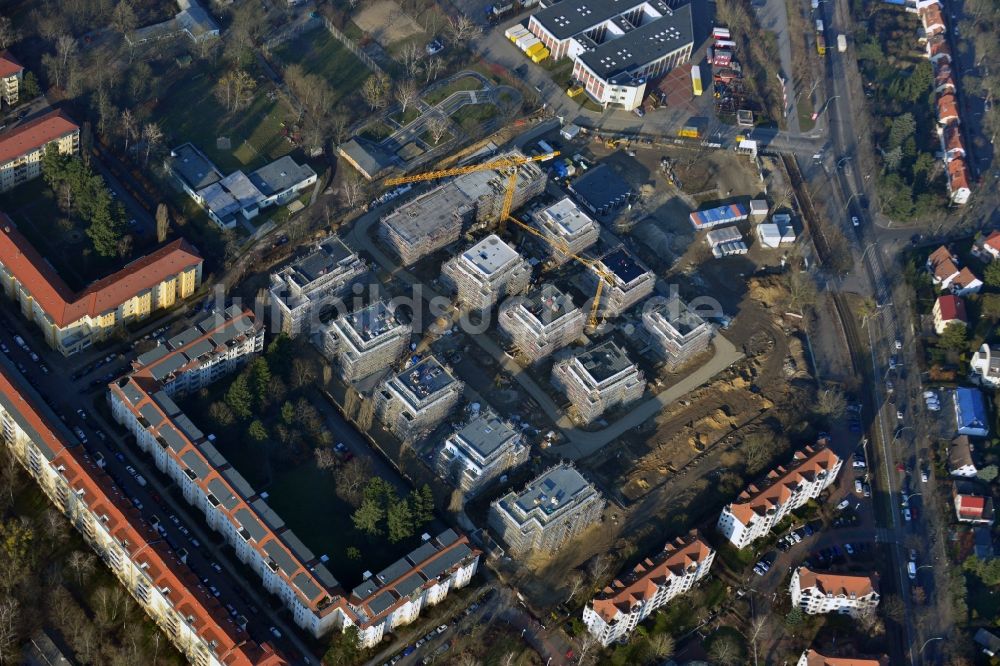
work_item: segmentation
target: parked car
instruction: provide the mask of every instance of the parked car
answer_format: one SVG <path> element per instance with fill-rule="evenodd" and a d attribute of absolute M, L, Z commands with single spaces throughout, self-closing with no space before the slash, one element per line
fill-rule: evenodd
<path fill-rule="evenodd" d="M 926 484 L 929 480 L 929 476 L 927 470 L 922 470 L 921 473 L 921 482 Z"/>
<path fill-rule="evenodd" d="M 906 522 L 910 522 L 912 518 L 911 510 L 908 508 L 904 508 L 903 511 L 903 515 L 904 519 Z"/>
<path fill-rule="evenodd" d="M 854 485 L 854 489 L 857 494 L 863 494 L 863 485 L 861 479 L 855 479 Z"/>
<path fill-rule="evenodd" d="M 845 543 L 844 546 L 845 550 L 849 556 L 854 554 L 854 549 L 851 543 Z"/>

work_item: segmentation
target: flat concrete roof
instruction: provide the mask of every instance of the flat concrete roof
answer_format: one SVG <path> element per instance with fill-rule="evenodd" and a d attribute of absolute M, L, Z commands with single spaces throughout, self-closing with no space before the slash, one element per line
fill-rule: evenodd
<path fill-rule="evenodd" d="M 487 277 L 505 268 L 512 263 L 521 259 L 519 254 L 496 235 L 491 234 L 474 245 L 463 253 L 463 258 L 474 266 Z"/>

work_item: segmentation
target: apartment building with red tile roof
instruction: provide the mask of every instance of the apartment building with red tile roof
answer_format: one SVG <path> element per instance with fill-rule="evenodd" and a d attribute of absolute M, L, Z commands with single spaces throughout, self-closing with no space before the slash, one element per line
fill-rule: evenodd
<path fill-rule="evenodd" d="M 823 438 L 814 447 L 808 446 L 795 453 L 788 467 L 779 466 L 770 472 L 761 484 L 752 484 L 740 494 L 736 501 L 724 507 L 717 523 L 717 530 L 738 548 L 742 548 L 767 534 L 775 524 L 791 511 L 817 496 L 834 482 L 843 462 L 828 446 L 829 440 Z"/>
<path fill-rule="evenodd" d="M 840 657 L 824 656 L 814 649 L 807 649 L 801 656 L 795 666 L 889 666 L 890 662 L 887 656 L 873 657 L 866 658 L 862 657 Z"/>
<path fill-rule="evenodd" d="M 8 297 L 17 302 L 23 315 L 41 328 L 48 344 L 68 356 L 88 347 L 96 341 L 105 339 L 127 323 L 148 317 L 155 310 L 170 307 L 194 293 L 201 282 L 203 260 L 195 247 L 183 239 L 178 239 L 128 264 L 116 273 L 96 281 L 77 294 L 73 292 L 7 216 L 0 212 L 0 284 Z"/>
<path fill-rule="evenodd" d="M 238 558 L 256 572 L 267 590 L 279 596 L 292 613 L 295 623 L 317 637 L 332 629 L 357 625 L 363 645 L 375 645 L 387 630 L 415 619 L 423 606 L 438 603 L 452 589 L 467 585 L 478 566 L 480 551 L 469 547 L 468 538 L 448 529 L 384 571 L 347 593 L 319 556 L 315 555 L 225 458 L 211 440 L 179 408 L 171 396 L 197 390 L 248 360 L 262 348 L 262 328 L 249 312 L 232 307 L 217 315 L 212 315 L 135 360 L 133 373 L 109 385 L 108 397 L 114 418 L 134 435 L 139 448 L 153 457 L 157 467 L 179 485 L 187 501 L 204 513 L 208 526 L 220 533 L 234 549 Z"/>
<path fill-rule="evenodd" d="M 0 134 L 0 191 L 6 191 L 16 186 L 41 175 L 41 158 L 48 145 L 55 145 L 61 154 L 75 154 L 79 152 L 79 126 L 63 112 L 57 110 L 22 124 L 12 129 Z"/>
<path fill-rule="evenodd" d="M 244 629 L 234 624 L 216 599 L 199 587 L 197 579 L 130 504 L 119 499 L 111 479 L 85 453 L 41 400 L 8 365 L 7 359 L 0 359 L 0 419 L 7 434 L 4 441 L 57 507 L 68 516 L 90 544 L 177 647 L 192 663 L 217 666 L 280 666 L 287 663 L 269 644 L 255 642 Z"/>
<path fill-rule="evenodd" d="M 662 551 L 651 558 L 646 558 L 625 575 L 617 578 L 583 609 L 583 620 L 589 631 L 605 646 L 626 637 L 654 611 L 690 589 L 709 572 L 716 553 L 695 530 L 683 537 L 679 537 L 666 545 Z"/>
<path fill-rule="evenodd" d="M 0 100 L 10 107 L 18 102 L 20 85 L 23 76 L 24 70 L 23 66 L 18 62 L 10 52 L 5 50 L 0 53 Z"/>
<path fill-rule="evenodd" d="M 793 605 L 799 608 L 808 614 L 818 614 L 834 612 L 858 616 L 872 612 L 878 605 L 880 598 L 878 591 L 878 574 L 864 575 L 856 575 L 816 572 L 802 565 L 793 572 L 789 588 Z"/>

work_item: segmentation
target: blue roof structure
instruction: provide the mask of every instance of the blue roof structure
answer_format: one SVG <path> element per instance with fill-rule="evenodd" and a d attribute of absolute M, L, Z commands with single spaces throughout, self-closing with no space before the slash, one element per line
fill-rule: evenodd
<path fill-rule="evenodd" d="M 977 389 L 960 387 L 955 390 L 954 400 L 957 428 L 957 432 L 961 435 L 984 437 L 989 436 L 989 429 L 987 412 L 982 393 Z"/>

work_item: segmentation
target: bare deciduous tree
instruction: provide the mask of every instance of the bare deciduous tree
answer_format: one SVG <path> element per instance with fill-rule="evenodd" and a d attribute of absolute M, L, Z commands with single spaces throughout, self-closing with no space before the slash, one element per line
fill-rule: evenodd
<path fill-rule="evenodd" d="M 0 601 L 0 665 L 18 663 L 20 656 L 20 642 L 18 628 L 20 621 L 20 604 L 16 598 L 8 597 Z"/>
<path fill-rule="evenodd" d="M 423 55 L 419 46 L 415 42 L 411 42 L 402 49 L 400 56 L 400 60 L 409 78 L 414 78 L 419 74 L 421 67 L 419 62 Z"/>
<path fill-rule="evenodd" d="M 735 638 L 728 634 L 722 634 L 715 637 L 708 651 L 708 655 L 712 662 L 721 666 L 735 666 L 738 662 L 740 658 L 740 647 Z"/>
<path fill-rule="evenodd" d="M 95 557 L 91 554 L 80 551 L 72 551 L 67 559 L 67 565 L 77 576 L 78 583 L 82 588 L 84 577 L 93 572 L 95 565 Z"/>
<path fill-rule="evenodd" d="M 130 141 L 134 141 L 138 133 L 138 123 L 133 114 L 129 109 L 124 109 L 121 114 L 121 131 L 124 138 L 124 149 L 127 154 Z"/>
<path fill-rule="evenodd" d="M 145 162 L 147 164 L 152 153 L 154 153 L 159 146 L 163 138 L 163 134 L 158 125 L 151 122 L 144 125 L 142 131 L 142 138 L 145 144 L 146 149 Z"/>
<path fill-rule="evenodd" d="M 18 31 L 15 28 L 11 19 L 6 16 L 0 16 L 0 50 L 8 49 L 19 37 Z"/>
<path fill-rule="evenodd" d="M 444 67 L 444 63 L 441 58 L 434 56 L 427 60 L 424 67 L 425 73 L 425 83 L 429 83 L 431 81 L 436 80 L 438 76 Z"/>
<path fill-rule="evenodd" d="M 411 79 L 407 79 L 398 85 L 395 91 L 395 97 L 401 107 L 401 111 L 404 116 L 409 105 L 417 100 L 418 96 L 418 90 L 415 82 Z"/>
<path fill-rule="evenodd" d="M 375 74 L 366 79 L 362 86 L 361 93 L 366 103 L 370 106 L 373 111 L 384 108 L 388 102 L 388 95 L 390 83 L 386 76 L 379 74 Z"/>
<path fill-rule="evenodd" d="M 327 447 L 317 447 L 314 451 L 314 455 L 317 468 L 321 470 L 328 470 L 336 467 L 336 459 L 332 452 Z"/>
<path fill-rule="evenodd" d="M 362 202 L 365 192 L 365 187 L 360 177 L 355 173 L 351 172 L 344 177 L 340 190 L 342 202 L 349 208 L 355 208 Z"/>
<path fill-rule="evenodd" d="M 127 38 L 129 34 L 136 29 L 138 22 L 136 14 L 133 6 L 131 0 L 121 0 L 114 9 L 112 16 L 112 25 L 123 37 Z"/>
<path fill-rule="evenodd" d="M 449 123 L 448 119 L 442 114 L 436 113 L 427 120 L 427 129 L 430 134 L 435 146 L 439 143 L 444 136 L 448 133 Z"/>
<path fill-rule="evenodd" d="M 449 22 L 449 31 L 454 42 L 458 44 L 463 44 L 471 39 L 480 33 L 481 29 L 474 21 L 464 14 L 460 14 L 451 18 Z"/>
<path fill-rule="evenodd" d="M 160 203 L 157 207 L 155 216 L 156 224 L 156 234 L 158 243 L 163 243 L 166 239 L 169 232 L 169 212 L 165 203 Z"/>

